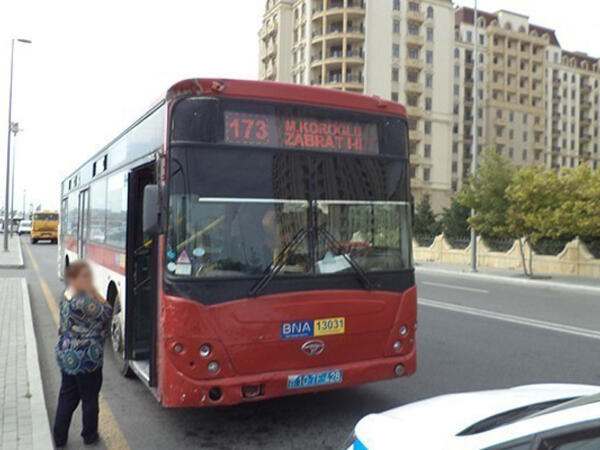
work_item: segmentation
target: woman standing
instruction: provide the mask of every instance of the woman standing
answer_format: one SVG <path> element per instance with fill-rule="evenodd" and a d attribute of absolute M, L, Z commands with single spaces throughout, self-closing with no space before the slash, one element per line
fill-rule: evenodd
<path fill-rule="evenodd" d="M 99 438 L 98 432 L 99 394 L 102 382 L 103 344 L 108 334 L 112 308 L 97 291 L 94 286 L 92 273 L 88 262 L 80 260 L 72 263 L 65 270 L 67 288 L 60 303 L 60 315 L 59 338 L 56 348 L 56 355 L 62 378 L 54 427 L 54 438 L 56 447 L 62 447 L 66 445 L 71 418 L 80 401 L 82 405 L 83 427 L 81 434 L 86 445 L 96 443 Z"/>

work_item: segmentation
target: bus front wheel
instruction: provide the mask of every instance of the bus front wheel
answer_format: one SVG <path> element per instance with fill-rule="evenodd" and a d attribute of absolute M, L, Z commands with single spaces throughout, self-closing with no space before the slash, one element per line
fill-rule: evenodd
<path fill-rule="evenodd" d="M 124 336 L 122 322 L 118 314 L 119 309 L 115 308 L 116 314 L 113 315 L 111 322 L 111 341 L 113 352 L 118 370 L 121 375 L 128 378 L 133 377 L 133 372 L 129 365 L 129 361 L 125 358 L 124 351 Z"/>

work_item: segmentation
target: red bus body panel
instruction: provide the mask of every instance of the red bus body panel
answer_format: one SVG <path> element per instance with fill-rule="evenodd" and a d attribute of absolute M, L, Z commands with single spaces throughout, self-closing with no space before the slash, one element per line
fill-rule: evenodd
<path fill-rule="evenodd" d="M 205 306 L 197 302 L 164 295 L 161 301 L 160 327 L 162 331 L 158 362 L 160 386 L 159 395 L 164 406 L 173 407 L 207 406 L 213 404 L 234 404 L 248 400 L 242 396 L 242 386 L 263 385 L 263 395 L 254 399 L 258 400 L 312 391 L 351 386 L 372 381 L 393 378 L 396 365 L 401 362 L 405 368 L 404 376 L 416 371 L 415 331 L 417 304 L 415 287 L 401 294 L 373 291 L 314 291 L 275 295 L 240 300 L 213 306 Z M 345 334 L 317 337 L 326 344 L 323 353 L 312 357 L 300 350 L 303 343 L 314 338 L 283 339 L 281 335 L 282 322 L 346 316 Z M 304 389 L 287 390 L 287 376 L 332 369 L 343 369 L 343 382 L 336 385 Z M 208 390 L 214 387 L 220 388 L 223 393 L 221 400 L 214 402 L 208 398 Z M 209 358 L 200 357 L 199 347 L 206 342 L 212 347 L 212 353 Z M 213 376 L 207 370 L 208 361 L 218 361 L 221 370 Z M 402 350 L 396 351 L 393 347 L 395 341 L 402 341 Z M 408 333 L 401 337 L 399 329 L 407 326 Z"/>

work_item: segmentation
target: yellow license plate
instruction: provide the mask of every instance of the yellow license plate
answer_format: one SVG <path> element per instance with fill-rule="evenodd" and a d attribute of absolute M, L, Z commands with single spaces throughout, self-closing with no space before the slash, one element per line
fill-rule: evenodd
<path fill-rule="evenodd" d="M 339 334 L 345 334 L 345 317 L 336 317 L 332 318 L 318 319 L 314 320 L 314 336 L 334 335 Z"/>

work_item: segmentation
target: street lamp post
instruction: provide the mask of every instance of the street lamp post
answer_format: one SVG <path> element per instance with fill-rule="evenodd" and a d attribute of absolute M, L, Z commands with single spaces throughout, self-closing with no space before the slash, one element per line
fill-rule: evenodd
<path fill-rule="evenodd" d="M 473 84 L 474 90 L 473 127 L 472 133 L 473 137 L 472 160 L 472 165 L 471 169 L 473 178 L 476 176 L 477 168 L 478 146 L 478 127 L 479 105 L 479 94 L 478 90 L 479 72 L 478 68 L 479 64 L 478 45 L 479 47 L 478 18 L 477 0 L 474 0 L 474 28 L 475 32 L 474 53 L 474 65 Z M 477 270 L 477 235 L 475 229 L 471 226 L 471 270 L 475 273 Z M 471 217 L 475 216 L 475 210 L 471 209 Z"/>
<path fill-rule="evenodd" d="M 11 193 L 10 210 L 11 220 L 10 236 L 13 237 L 14 219 L 14 190 L 15 176 L 16 154 L 16 150 L 17 134 L 23 130 L 19 128 L 19 122 L 13 122 L 11 129 L 13 134 L 12 153 L 12 165 L 11 188 Z"/>
<path fill-rule="evenodd" d="M 4 251 L 8 251 L 8 242 L 9 200 L 11 161 L 10 156 L 11 148 L 12 114 L 12 101 L 13 79 L 14 55 L 15 41 L 23 43 L 30 44 L 31 40 L 21 39 L 13 39 L 11 41 L 10 77 L 9 88 L 8 122 L 7 143 L 6 181 L 4 209 Z"/>

